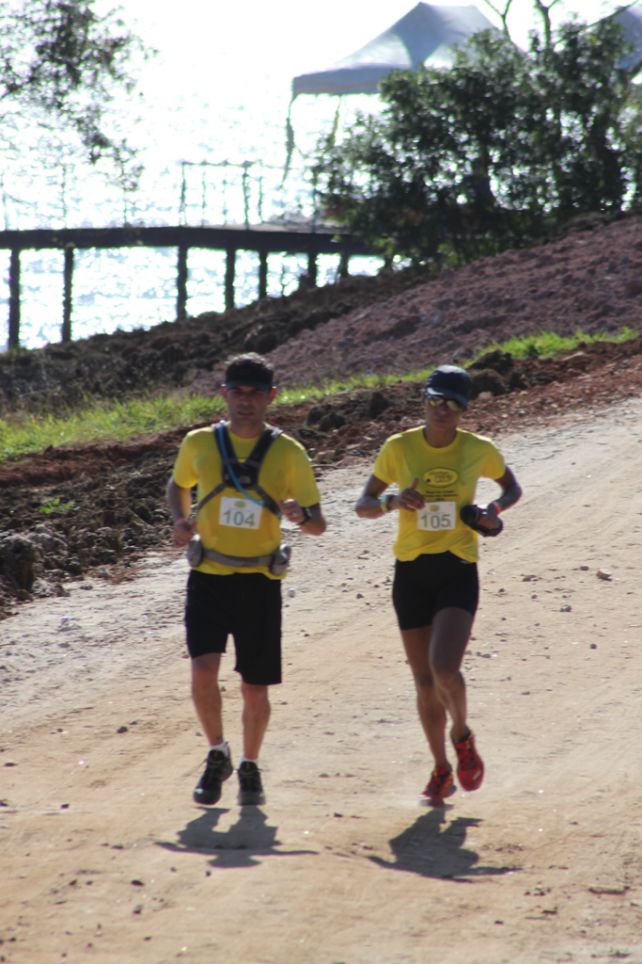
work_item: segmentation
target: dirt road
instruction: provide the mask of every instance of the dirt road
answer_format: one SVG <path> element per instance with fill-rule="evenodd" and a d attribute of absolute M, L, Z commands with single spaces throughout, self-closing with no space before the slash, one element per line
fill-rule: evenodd
<path fill-rule="evenodd" d="M 472 723 L 487 767 L 486 782 L 474 795 L 459 791 L 443 809 L 424 809 L 417 800 L 429 769 L 389 600 L 393 519 L 369 523 L 357 520 L 351 509 L 369 466 L 326 470 L 321 482 L 330 529 L 319 541 L 294 535 L 296 565 L 286 584 L 285 684 L 273 691 L 273 715 L 262 761 L 268 798 L 265 807 L 238 809 L 231 780 L 218 807 L 206 809 L 191 804 L 191 790 L 200 773 L 204 750 L 188 696 L 188 665 L 183 653 L 181 610 L 185 564 L 171 554 L 151 556 L 139 579 L 119 586 L 71 584 L 69 597 L 36 601 L 2 624 L 0 786 L 0 962 L 238 962 L 296 964 L 443 962 L 642 961 L 642 601 L 638 577 L 642 531 L 642 399 L 499 441 L 525 489 L 524 500 L 506 519 L 506 532 L 482 547 L 483 600 L 466 662 Z M 227 735 L 237 756 L 239 745 L 239 689 L 228 657 L 224 670 Z"/>

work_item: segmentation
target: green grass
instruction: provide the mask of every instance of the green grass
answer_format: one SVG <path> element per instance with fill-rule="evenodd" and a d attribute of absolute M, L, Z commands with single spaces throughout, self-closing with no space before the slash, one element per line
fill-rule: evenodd
<path fill-rule="evenodd" d="M 170 395 L 120 402 L 98 403 L 70 412 L 64 416 L 23 416 L 0 421 L 0 461 L 41 452 L 49 446 L 61 447 L 99 441 L 121 442 L 136 436 L 142 436 L 186 424 L 194 424 L 204 421 L 223 410 L 222 399 L 202 396 L 176 396 Z"/>
<path fill-rule="evenodd" d="M 563 336 L 553 332 L 543 332 L 533 336 L 515 337 L 501 343 L 494 342 L 478 354 L 476 359 L 490 351 L 497 350 L 509 353 L 519 360 L 536 357 L 550 357 L 576 349 L 582 344 L 591 344 L 599 342 L 622 343 L 640 336 L 639 331 L 625 327 L 616 333 L 602 333 L 588 334 L 579 330 L 572 336 Z"/>
<path fill-rule="evenodd" d="M 204 423 L 223 412 L 223 400 L 217 397 L 181 393 L 120 402 L 91 404 L 62 416 L 19 416 L 0 420 L 0 462 L 44 451 L 49 446 L 61 447 L 101 441 L 116 442 L 165 430 Z M 572 336 L 561 336 L 551 332 L 491 344 L 475 358 L 493 350 L 508 352 L 518 359 L 533 357 L 550 357 L 573 350 L 582 344 L 601 342 L 621 343 L 639 336 L 639 332 L 625 327 L 616 333 L 588 334 L 579 330 Z M 329 382 L 321 386 L 282 390 L 276 399 L 279 406 L 314 402 L 330 398 L 355 389 L 378 388 L 399 382 L 418 383 L 424 380 L 432 369 L 426 368 L 403 375 L 359 375 L 345 380 Z"/>

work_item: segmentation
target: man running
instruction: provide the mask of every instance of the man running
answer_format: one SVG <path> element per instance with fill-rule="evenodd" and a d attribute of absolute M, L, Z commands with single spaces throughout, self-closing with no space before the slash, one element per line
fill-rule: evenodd
<path fill-rule="evenodd" d="M 269 686 L 281 682 L 281 581 L 287 568 L 287 550 L 281 548 L 280 517 L 299 526 L 303 533 L 316 536 L 326 531 L 318 489 L 306 451 L 298 442 L 266 424 L 266 412 L 276 393 L 271 367 L 259 356 L 253 353 L 237 356 L 228 364 L 221 392 L 227 404 L 228 421 L 189 432 L 182 441 L 166 494 L 174 522 L 173 541 L 177 547 L 187 547 L 191 568 L 187 583 L 185 618 L 187 648 L 191 659 L 192 699 L 209 747 L 205 770 L 193 793 L 195 802 L 211 806 L 220 800 L 223 782 L 234 772 L 230 748 L 224 737 L 219 671 L 229 634 L 234 640 L 236 657 L 235 668 L 241 678 L 243 751 L 238 770 L 240 805 L 256 805 L 265 801 L 258 758 L 270 718 Z M 193 518 L 191 489 L 197 485 L 196 513 Z"/>

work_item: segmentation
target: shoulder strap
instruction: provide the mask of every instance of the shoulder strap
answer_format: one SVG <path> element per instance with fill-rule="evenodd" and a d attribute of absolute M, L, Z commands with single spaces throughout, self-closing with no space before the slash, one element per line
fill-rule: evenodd
<path fill-rule="evenodd" d="M 229 435 L 227 423 L 219 422 L 214 428 L 215 439 L 224 465 L 224 476 L 229 473 L 233 485 L 237 480 L 244 486 L 251 486 L 256 484 L 259 470 L 271 444 L 282 433 L 280 429 L 270 426 L 265 429 L 247 458 L 242 463 L 235 455 Z"/>
<path fill-rule="evenodd" d="M 267 509 L 280 517 L 280 511 L 276 502 L 258 483 L 259 472 L 263 461 L 271 444 L 282 434 L 282 430 L 271 426 L 266 427 L 247 459 L 242 463 L 235 457 L 226 422 L 220 420 L 213 428 L 213 433 L 221 458 L 223 470 L 223 481 L 216 486 L 197 504 L 195 511 L 198 512 L 208 502 L 227 487 L 232 487 L 242 492 L 244 488 L 254 489 L 261 497 Z"/>
<path fill-rule="evenodd" d="M 245 465 L 256 466 L 256 472 L 255 481 L 253 487 L 264 501 L 265 507 L 278 517 L 279 519 L 281 515 L 277 502 L 273 499 L 259 483 L 259 476 L 261 465 L 269 448 L 276 439 L 282 434 L 282 430 L 269 426 L 265 430 L 254 449 L 244 464 Z"/>
<path fill-rule="evenodd" d="M 258 477 L 258 472 L 270 446 L 282 432 L 281 430 L 268 425 L 258 440 L 254 448 L 243 464 L 245 466 L 256 468 Z"/>

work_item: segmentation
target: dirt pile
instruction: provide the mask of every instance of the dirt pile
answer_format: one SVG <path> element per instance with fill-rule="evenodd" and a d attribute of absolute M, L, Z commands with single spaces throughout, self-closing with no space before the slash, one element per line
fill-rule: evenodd
<path fill-rule="evenodd" d="M 437 277 L 418 282 L 412 287 L 329 320 L 287 340 L 269 353 L 283 385 L 317 384 L 357 372 L 398 373 L 444 361 L 465 361 L 495 342 L 543 331 L 573 334 L 579 329 L 588 333 L 617 331 L 624 326 L 642 330 L 642 219 L 638 215 L 587 230 L 574 229 L 563 238 L 528 250 L 506 252 L 493 258 L 484 258 L 457 270 L 442 270 Z"/>
<path fill-rule="evenodd" d="M 62 408 L 88 394 L 121 396 L 138 392 L 142 383 L 215 391 L 223 359 L 240 349 L 269 350 L 282 383 L 321 382 L 352 371 L 399 372 L 442 361 L 466 359 L 492 341 L 543 330 L 570 333 L 577 329 L 614 331 L 626 325 L 642 332 L 642 218 L 631 216 L 529 251 L 507 253 L 428 280 L 406 275 L 344 281 L 343 285 L 264 302 L 230 315 L 210 315 L 154 329 L 93 339 L 0 359 L 3 404 L 25 409 Z M 0 615 L 11 613 L 16 601 L 64 591 L 65 579 L 98 574 L 110 579 L 128 577 L 145 551 L 167 544 L 170 524 L 164 503 L 165 486 L 184 428 L 124 444 L 49 449 L 40 456 L 0 464 Z M 491 434 L 510 426 L 514 430 L 574 409 L 581 410 L 642 394 L 642 336 L 623 344 L 591 344 L 555 360 L 533 358 L 521 363 L 501 352 L 490 352 L 473 366 L 477 398 L 463 425 Z M 320 471 L 372 455 L 387 435 L 416 423 L 420 415 L 420 385 L 401 382 L 366 390 L 339 393 L 320 403 L 274 409 L 273 420 L 305 444 Z"/>
<path fill-rule="evenodd" d="M 111 399 L 149 394 L 155 391 L 190 386 L 203 373 L 219 368 L 226 358 L 241 351 L 268 352 L 298 334 L 411 286 L 427 273 L 407 270 L 378 278 L 350 277 L 320 289 L 303 288 L 287 298 L 266 298 L 247 307 L 221 314 L 213 312 L 156 326 L 148 330 L 139 329 L 107 335 L 102 334 L 67 344 L 51 344 L 40 350 L 11 352 L 0 356 L 0 416 L 16 411 L 37 412 L 44 410 L 62 412 L 89 399 Z"/>
<path fill-rule="evenodd" d="M 401 373 L 442 360 L 468 359 L 494 341 L 547 329 L 561 333 L 615 331 L 625 325 L 642 330 L 642 215 L 613 220 L 596 218 L 579 222 L 564 237 L 536 247 L 485 258 L 457 270 L 384 272 L 376 278 L 352 277 L 320 289 L 303 288 L 287 298 L 266 298 L 245 308 L 221 314 L 210 313 L 145 329 L 98 336 L 64 345 L 54 344 L 37 351 L 0 354 L 0 417 L 13 411 L 61 411 L 88 398 L 118 398 L 174 388 L 216 390 L 225 359 L 241 350 L 254 350 L 268 355 L 275 364 L 281 385 L 314 384 L 355 372 Z"/>

